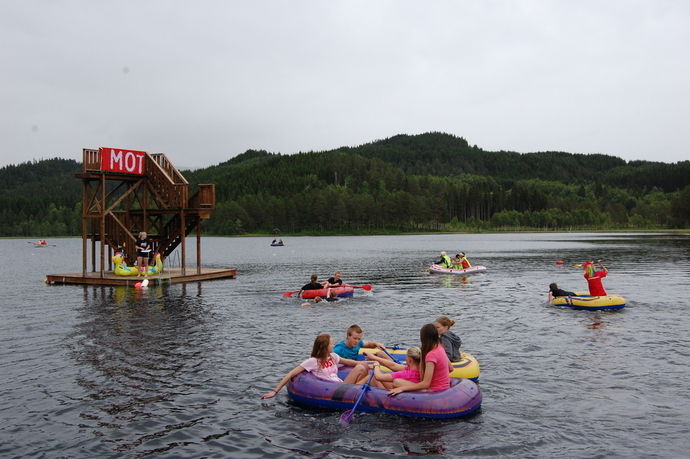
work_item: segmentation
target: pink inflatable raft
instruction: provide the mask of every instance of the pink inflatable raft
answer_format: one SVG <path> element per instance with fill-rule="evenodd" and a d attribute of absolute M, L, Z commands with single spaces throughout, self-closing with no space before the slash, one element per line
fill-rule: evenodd
<path fill-rule="evenodd" d="M 482 272 L 486 271 L 488 269 L 484 266 L 480 265 L 476 265 L 468 268 L 462 269 L 448 268 L 437 264 L 433 264 L 428 268 L 427 268 L 430 273 L 460 274 L 468 274 Z"/>

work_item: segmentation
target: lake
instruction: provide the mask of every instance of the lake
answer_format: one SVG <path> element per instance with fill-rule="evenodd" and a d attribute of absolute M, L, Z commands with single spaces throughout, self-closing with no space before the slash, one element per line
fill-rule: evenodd
<path fill-rule="evenodd" d="M 0 456 L 5 457 L 303 457 L 353 458 L 404 455 L 437 457 L 478 456 L 541 457 L 687 457 L 690 446 L 690 235 L 634 234 L 535 233 L 333 237 L 284 237 L 285 247 L 269 247 L 272 238 L 203 238 L 203 266 L 238 269 L 237 279 L 149 288 L 54 286 L 44 284 L 45 275 L 81 271 L 81 239 L 52 239 L 48 248 L 35 248 L 30 239 L 2 239 L 0 349 Z M 310 353 L 315 335 L 328 332 L 339 342 L 350 324 L 360 324 L 367 338 L 388 344 L 419 345 L 419 328 L 443 314 L 457 321 L 452 330 L 462 337 L 462 349 L 473 354 L 481 364 L 482 409 L 472 416 L 453 420 L 420 420 L 384 414 L 359 413 L 347 428 L 338 423 L 340 411 L 316 411 L 291 404 L 285 389 L 272 400 L 258 399 Z M 609 293 L 624 296 L 629 304 L 620 311 L 598 312 L 552 307 L 545 301 L 550 281 L 567 290 L 587 290 L 581 271 L 570 265 L 603 258 L 610 271 L 603 283 Z M 282 297 L 281 293 L 298 289 L 316 272 L 322 281 L 340 269 L 346 282 L 373 285 L 371 293 L 358 288 L 352 298 L 302 308 L 300 300 Z M 471 263 L 487 266 L 488 271 L 468 276 L 430 274 L 424 270 L 440 251 L 465 251 Z M 195 244 L 190 240 L 188 260 L 193 261 Z"/>

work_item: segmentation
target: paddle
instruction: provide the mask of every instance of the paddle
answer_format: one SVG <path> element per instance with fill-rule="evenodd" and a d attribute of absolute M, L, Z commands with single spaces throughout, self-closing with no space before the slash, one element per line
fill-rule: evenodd
<path fill-rule="evenodd" d="M 370 383 L 374 375 L 373 370 L 366 384 L 362 388 L 362 390 L 352 409 L 346 411 L 341 415 L 339 420 L 340 424 L 345 425 L 349 424 L 354 418 L 354 413 L 364 394 L 369 388 Z"/>
<path fill-rule="evenodd" d="M 370 291 L 374 288 L 370 285 L 357 286 L 355 285 L 347 284 L 347 286 L 355 288 L 359 288 L 363 289 L 367 291 Z"/>
<path fill-rule="evenodd" d="M 570 266 L 573 268 L 582 268 L 584 264 L 580 263 L 578 264 L 574 264 Z M 597 260 L 597 261 L 593 263 L 598 265 L 603 266 L 603 260 Z"/>
<path fill-rule="evenodd" d="M 392 361 L 397 363 L 397 361 L 385 348 L 381 350 L 385 351 L 384 352 Z"/>
<path fill-rule="evenodd" d="M 286 292 L 285 292 L 281 295 L 284 297 L 290 297 L 296 293 L 297 293 L 301 290 L 296 290 L 298 291 Z"/>

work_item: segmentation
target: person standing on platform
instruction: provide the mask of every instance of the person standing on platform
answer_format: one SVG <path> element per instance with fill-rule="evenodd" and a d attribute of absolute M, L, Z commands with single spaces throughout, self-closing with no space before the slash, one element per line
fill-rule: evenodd
<path fill-rule="evenodd" d="M 148 262 L 151 252 L 151 240 L 147 237 L 147 233 L 143 231 L 139 233 L 137 240 L 135 244 L 137 253 L 137 259 L 138 277 L 142 275 L 147 276 L 148 274 Z"/>

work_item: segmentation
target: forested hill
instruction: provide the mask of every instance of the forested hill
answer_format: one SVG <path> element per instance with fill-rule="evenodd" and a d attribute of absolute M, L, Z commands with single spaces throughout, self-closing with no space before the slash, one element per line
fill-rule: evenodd
<path fill-rule="evenodd" d="M 183 173 L 191 184 L 216 183 L 217 207 L 212 218 L 204 223 L 205 234 L 240 234 L 246 232 L 270 232 L 277 227 L 283 232 L 334 233 L 360 233 L 449 230 L 456 231 L 538 229 L 690 228 L 690 160 L 673 164 L 643 161 L 628 162 L 616 157 L 598 154 L 489 152 L 468 144 L 465 139 L 442 133 L 428 133 L 414 136 L 401 135 L 354 147 L 343 147 L 329 151 L 282 155 L 259 150 L 250 150 L 218 165 Z M 73 176 L 81 166 L 73 161 L 54 159 L 0 168 L 0 235 L 43 236 L 79 233 L 80 182 Z"/>
<path fill-rule="evenodd" d="M 690 162 L 672 164 L 644 161 L 626 161 L 617 157 L 600 154 L 576 154 L 561 152 L 520 153 L 503 151 L 491 152 L 471 145 L 463 138 L 443 133 L 428 133 L 414 136 L 399 135 L 353 148 L 344 148 L 339 151 L 347 151 L 371 158 L 376 158 L 399 167 L 409 174 L 444 176 L 463 174 L 490 176 L 498 180 L 514 180 L 537 179 L 571 183 L 584 181 L 605 183 L 626 187 L 657 187 L 666 191 L 677 191 L 690 183 Z"/>
<path fill-rule="evenodd" d="M 400 135 L 354 147 L 344 147 L 311 155 L 329 155 L 340 160 L 344 157 L 353 155 L 369 159 L 376 159 L 401 169 L 405 174 L 444 177 L 467 174 L 472 175 L 489 176 L 500 182 L 535 179 L 560 182 L 568 184 L 588 182 L 605 184 L 632 189 L 639 188 L 648 190 L 654 188 L 669 192 L 677 191 L 690 184 L 690 160 L 673 164 L 647 161 L 627 161 L 614 156 L 599 154 L 577 154 L 562 152 L 519 153 L 503 151 L 491 152 L 471 145 L 463 138 L 443 133 L 427 133 L 418 135 Z M 211 177 L 229 165 L 250 164 L 256 167 L 271 164 L 282 155 L 269 153 L 265 151 L 249 150 L 224 163 L 198 172 L 200 176 Z M 290 155 L 283 158 L 294 158 Z"/>
<path fill-rule="evenodd" d="M 0 236 L 45 235 L 77 235 L 81 226 L 80 216 L 81 182 L 73 175 L 81 170 L 81 164 L 73 160 L 55 158 L 46 160 L 34 161 L 0 168 Z"/>

